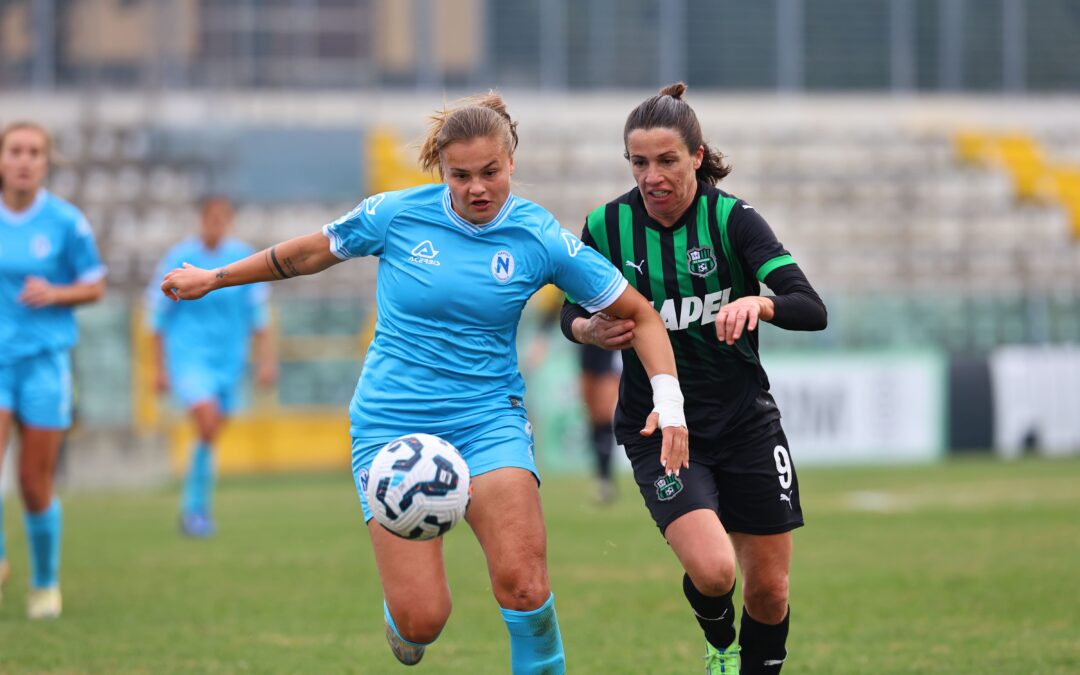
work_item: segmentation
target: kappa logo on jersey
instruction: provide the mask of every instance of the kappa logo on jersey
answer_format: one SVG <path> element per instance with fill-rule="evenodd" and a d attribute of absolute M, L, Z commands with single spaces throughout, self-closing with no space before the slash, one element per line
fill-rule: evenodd
<path fill-rule="evenodd" d="M 368 483 L 369 477 L 369 473 L 366 468 L 362 468 L 358 473 L 357 478 L 361 488 L 361 492 L 366 494 L 367 490 Z"/>
<path fill-rule="evenodd" d="M 373 195 L 364 200 L 362 203 L 365 213 L 369 215 L 375 215 L 377 206 L 385 199 L 385 193 L 378 193 L 380 194 Z"/>
<path fill-rule="evenodd" d="M 687 253 L 688 267 L 691 274 L 695 276 L 705 277 L 716 270 L 717 264 L 711 248 L 707 247 L 697 248 L 688 249 Z"/>
<path fill-rule="evenodd" d="M 684 485 L 679 478 L 673 474 L 669 474 L 655 481 L 654 484 L 657 490 L 657 498 L 661 501 L 669 501 L 682 491 Z"/>
<path fill-rule="evenodd" d="M 567 247 L 569 256 L 571 257 L 575 257 L 581 249 L 583 245 L 583 242 L 571 233 L 563 230 L 562 237 Z"/>
<path fill-rule="evenodd" d="M 439 253 L 430 240 L 424 240 L 412 249 L 411 255 L 408 259 L 410 262 L 435 266 L 441 265 L 441 263 L 435 259 Z"/>
<path fill-rule="evenodd" d="M 501 284 L 505 284 L 512 278 L 515 267 L 515 262 L 513 256 L 507 250 L 499 250 L 493 257 L 491 261 L 491 272 L 494 278 Z"/>

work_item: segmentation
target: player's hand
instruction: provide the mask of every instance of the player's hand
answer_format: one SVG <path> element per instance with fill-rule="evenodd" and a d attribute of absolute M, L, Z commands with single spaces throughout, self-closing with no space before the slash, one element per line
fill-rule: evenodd
<path fill-rule="evenodd" d="M 26 280 L 18 298 L 20 302 L 30 307 L 37 308 L 46 307 L 57 303 L 57 289 L 46 280 L 39 277 L 29 276 Z"/>
<path fill-rule="evenodd" d="M 665 469 L 665 476 L 674 473 L 677 477 L 682 468 L 689 468 L 689 457 L 688 434 L 686 427 L 680 426 L 669 426 L 663 428 L 660 462 Z M 655 411 L 648 416 L 645 426 L 639 433 L 643 436 L 652 436 L 659 424 L 659 412 Z"/>
<path fill-rule="evenodd" d="M 175 301 L 184 300 L 193 300 L 203 297 L 213 289 L 214 272 L 197 267 L 185 262 L 181 268 L 177 268 L 166 274 L 160 286 L 165 296 Z"/>
<path fill-rule="evenodd" d="M 259 365 L 256 374 L 256 382 L 258 386 L 264 389 L 268 389 L 272 387 L 277 380 L 278 376 L 278 369 L 277 362 L 272 359 L 264 359 Z"/>
<path fill-rule="evenodd" d="M 732 346 L 742 335 L 744 331 L 752 331 L 757 328 L 759 320 L 768 321 L 773 317 L 773 304 L 771 299 L 760 296 L 747 296 L 739 299 L 722 307 L 715 320 L 715 326 L 718 340 Z"/>
<path fill-rule="evenodd" d="M 630 347 L 634 336 L 632 331 L 636 324 L 631 320 L 615 318 L 601 312 L 587 319 L 584 327 L 581 331 L 582 342 L 594 345 L 609 350 L 620 350 Z"/>

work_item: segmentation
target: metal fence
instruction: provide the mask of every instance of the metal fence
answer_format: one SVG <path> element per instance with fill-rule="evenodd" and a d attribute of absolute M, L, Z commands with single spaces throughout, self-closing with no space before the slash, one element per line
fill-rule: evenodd
<path fill-rule="evenodd" d="M 111 87 L 152 88 L 350 88 L 535 87 L 554 90 L 652 87 L 683 78 L 697 88 L 798 91 L 1080 91 L 1080 0 L 645 0 L 121 0 L 0 0 L 0 88 Z"/>

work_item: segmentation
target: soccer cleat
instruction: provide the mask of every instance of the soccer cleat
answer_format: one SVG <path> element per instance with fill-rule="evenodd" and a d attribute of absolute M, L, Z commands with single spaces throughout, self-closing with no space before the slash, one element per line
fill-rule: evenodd
<path fill-rule="evenodd" d="M 396 658 L 403 664 L 409 666 L 417 664 L 422 659 L 425 650 L 424 646 L 409 643 L 399 636 L 389 622 L 384 620 L 385 632 L 387 640 Z"/>
<path fill-rule="evenodd" d="M 9 576 L 10 570 L 10 565 L 6 559 L 0 559 L 0 602 L 2 602 L 3 594 L 3 586 Z"/>
<path fill-rule="evenodd" d="M 34 588 L 30 589 L 28 597 L 27 614 L 29 619 L 35 620 L 44 619 L 55 619 L 60 617 L 62 606 L 61 593 L 58 585 L 39 589 Z"/>
<path fill-rule="evenodd" d="M 184 513 L 180 520 L 180 531 L 185 535 L 194 538 L 208 538 L 213 534 L 215 529 L 212 518 L 205 513 Z"/>
<path fill-rule="evenodd" d="M 706 663 L 706 675 L 738 675 L 740 671 L 739 645 L 733 644 L 723 650 L 718 650 L 711 643 L 706 642 L 707 649 L 705 657 Z"/>

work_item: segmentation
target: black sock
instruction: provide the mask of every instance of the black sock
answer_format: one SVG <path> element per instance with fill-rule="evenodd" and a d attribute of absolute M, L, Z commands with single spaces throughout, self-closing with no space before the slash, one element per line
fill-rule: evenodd
<path fill-rule="evenodd" d="M 734 609 L 732 598 L 734 586 L 725 595 L 717 597 L 703 595 L 696 587 L 688 575 L 684 573 L 683 584 L 684 592 L 709 643 L 718 649 L 725 649 L 733 643 L 735 638 Z"/>
<path fill-rule="evenodd" d="M 611 465 L 614 442 L 614 435 L 612 426 L 610 422 L 592 425 L 592 437 L 593 447 L 596 459 L 598 476 L 602 479 L 608 479 L 611 475 Z"/>
<path fill-rule="evenodd" d="M 741 675 L 774 675 L 779 674 L 787 654 L 785 646 L 789 627 L 790 608 L 781 623 L 774 625 L 763 624 L 753 619 L 743 608 L 739 638 L 741 649 Z"/>

